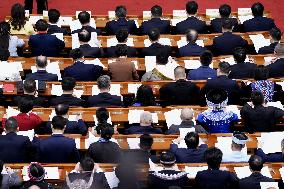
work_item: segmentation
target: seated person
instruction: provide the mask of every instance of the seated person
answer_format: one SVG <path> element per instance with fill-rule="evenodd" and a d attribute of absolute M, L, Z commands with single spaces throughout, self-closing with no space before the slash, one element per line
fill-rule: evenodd
<path fill-rule="evenodd" d="M 134 21 L 135 20 L 127 20 L 126 18 L 127 12 L 126 7 L 121 5 L 122 6 L 117 6 L 115 11 L 115 15 L 117 19 L 118 20 L 113 20 L 106 23 L 105 30 L 108 35 L 112 35 L 116 34 L 117 31 L 122 28 L 126 28 L 130 34 L 135 34 L 137 31 L 137 27 Z"/>
<path fill-rule="evenodd" d="M 273 28 L 269 31 L 270 37 L 270 43 L 272 43 L 268 46 L 261 47 L 258 52 L 258 54 L 273 54 L 274 52 L 274 50 L 277 44 L 281 41 L 282 35 L 282 33 L 280 29 L 278 28 Z"/>
<path fill-rule="evenodd" d="M 28 43 L 32 53 L 32 56 L 39 56 L 41 55 L 49 57 L 58 57 L 60 54 L 61 50 L 63 50 L 65 46 L 65 45 L 64 41 L 62 41 L 55 36 L 50 34 L 47 34 L 48 26 L 48 25 L 47 21 L 41 19 L 36 22 L 35 27 L 38 33 L 30 36 Z"/>
<path fill-rule="evenodd" d="M 126 28 L 122 28 L 118 30 L 115 35 L 118 42 L 116 46 L 112 46 L 107 48 L 106 52 L 106 56 L 109 57 L 117 57 L 116 53 L 117 48 L 119 48 L 119 46 L 123 45 L 127 47 L 127 57 L 136 57 L 137 55 L 137 50 L 133 47 L 127 46 L 127 42 L 129 34 L 127 29 Z"/>
<path fill-rule="evenodd" d="M 183 188 L 187 185 L 188 185 L 189 180 L 186 173 L 182 171 L 178 170 L 177 170 L 175 165 L 176 159 L 173 153 L 169 151 L 165 151 L 161 153 L 160 163 L 162 164 L 163 170 L 159 171 L 149 171 L 148 182 L 148 187 L 149 189 L 162 188 L 170 188 L 172 187 Z"/>
<path fill-rule="evenodd" d="M 91 32 L 90 34 L 87 30 L 83 29 L 82 31 L 78 33 L 78 37 L 80 45 L 79 49 L 80 49 L 82 53 L 85 58 L 99 58 L 103 57 L 103 52 L 102 48 L 96 47 L 92 47 L 88 44 L 91 39 Z"/>
<path fill-rule="evenodd" d="M 281 152 L 273 153 L 265 154 L 261 148 L 258 148 L 256 152 L 256 155 L 260 156 L 261 158 L 262 156 L 263 161 L 266 162 L 284 162 L 284 137 L 283 140 L 281 142 L 281 150 L 282 148 Z"/>
<path fill-rule="evenodd" d="M 251 97 L 251 102 L 246 103 L 242 108 L 240 112 L 241 116 L 243 120 L 246 131 L 251 133 L 256 132 L 270 132 L 275 130 L 277 120 L 282 117 L 284 116 L 284 111 L 278 108 L 271 106 L 267 106 L 262 93 L 258 91 L 253 91 Z"/>
<path fill-rule="evenodd" d="M 67 119 L 61 116 L 54 116 L 52 119 L 52 134 L 50 137 L 43 139 L 34 138 L 34 143 L 38 146 L 39 152 L 39 156 L 40 162 L 49 163 L 74 163 L 79 161 L 79 153 L 76 147 L 75 140 L 71 138 L 65 137 L 63 134 L 66 127 Z"/>
<path fill-rule="evenodd" d="M 104 172 L 97 172 L 98 169 L 100 169 L 98 165 L 94 163 L 92 159 L 88 157 L 84 157 L 77 163 L 75 167 L 66 177 L 66 185 L 70 188 L 75 188 L 77 187 L 77 183 L 80 179 L 85 181 L 85 183 L 81 183 L 81 187 L 86 187 L 103 189 L 110 189 L 109 185 L 106 178 L 104 174 Z"/>
<path fill-rule="evenodd" d="M 203 127 L 199 125 L 195 125 L 193 121 L 192 122 L 194 114 L 193 110 L 186 108 L 185 108 L 181 110 L 181 114 L 180 117 L 182 121 L 180 125 L 171 125 L 167 131 L 166 134 L 180 134 L 179 128 L 194 128 L 196 133 L 207 133 L 207 132 Z"/>
<path fill-rule="evenodd" d="M 186 34 L 186 39 L 188 43 L 187 45 L 183 46 L 178 49 L 178 54 L 180 57 L 191 56 L 200 56 L 206 49 L 205 47 L 199 46 L 196 42 L 198 38 L 198 33 L 194 30 L 188 30 Z"/>
<path fill-rule="evenodd" d="M 19 173 L 15 171 L 9 167 L 5 166 L 4 162 L 1 159 L 0 162 L 0 170 L 2 179 L 1 183 L 1 187 L 4 188 L 13 188 L 21 185 L 21 181 L 22 182 L 18 174 Z"/>
<path fill-rule="evenodd" d="M 141 85 L 137 90 L 136 97 L 134 102 L 136 102 L 131 106 L 155 106 L 158 104 L 155 102 L 155 98 L 154 96 L 152 87 L 149 85 Z"/>
<path fill-rule="evenodd" d="M 215 18 L 212 20 L 211 21 L 210 26 L 211 24 L 212 33 L 222 33 L 222 22 L 227 19 L 229 19 L 231 22 L 233 26 L 233 30 L 238 26 L 238 22 L 237 18 L 231 18 L 231 6 L 227 4 L 224 4 L 219 7 L 219 13 L 221 17 L 219 18 Z"/>
<path fill-rule="evenodd" d="M 284 74 L 282 70 L 283 70 L 284 66 L 284 44 L 282 43 L 280 43 L 275 46 L 274 53 L 276 57 L 277 58 L 273 60 L 273 62 L 266 66 L 268 68 L 269 72 L 269 77 L 272 78 L 277 78 L 284 77 Z"/>
<path fill-rule="evenodd" d="M 87 11 L 83 11 L 79 13 L 78 16 L 79 21 L 82 26 L 82 27 L 83 28 L 72 31 L 72 34 L 79 33 L 83 30 L 87 30 L 90 33 L 95 32 L 99 35 L 101 34 L 101 30 L 94 28 L 91 26 L 90 27 L 90 22 L 91 16 Z"/>
<path fill-rule="evenodd" d="M 98 78 L 97 83 L 98 88 L 100 91 L 100 93 L 98 95 L 90 96 L 87 101 L 87 106 L 90 107 L 95 107 L 93 106 L 101 107 L 118 106 L 122 106 L 121 96 L 111 95 L 109 92 L 111 87 L 110 78 L 110 77 L 106 75 L 103 75 Z"/>
<path fill-rule="evenodd" d="M 238 47 L 234 50 L 233 55 L 234 59 L 236 63 L 237 64 L 232 65 L 230 69 L 231 70 L 228 76 L 229 78 L 234 79 L 239 79 L 252 78 L 253 76 L 254 71 L 257 66 L 256 64 L 248 62 L 245 62 L 247 55 L 246 49 L 245 49 L 242 47 Z"/>
<path fill-rule="evenodd" d="M 254 3 L 251 8 L 254 18 L 251 19 L 244 22 L 243 24 L 244 32 L 263 31 L 268 31 L 276 26 L 273 19 L 269 18 L 263 16 L 264 11 L 264 7 L 261 3 L 257 2 L 258 3 Z"/>
<path fill-rule="evenodd" d="M 242 150 L 245 148 L 246 144 L 247 140 L 248 142 L 248 138 L 244 133 L 238 132 L 234 132 L 233 134 L 231 148 L 232 151 L 230 152 L 226 151 L 225 153 L 224 151 L 224 155 L 222 161 L 223 162 L 248 162 L 250 156 L 248 156 L 246 151 Z"/>
<path fill-rule="evenodd" d="M 68 33 L 66 29 L 64 28 L 62 28 L 57 25 L 60 17 L 60 12 L 56 9 L 51 9 L 49 10 L 48 11 L 48 22 L 49 20 L 48 32 L 46 33 L 50 34 L 59 33 L 63 33 L 63 35 L 68 35 Z"/>
<path fill-rule="evenodd" d="M 118 184 L 118 186 L 113 189 L 140 189 L 141 187 L 140 188 L 141 183 L 139 181 L 138 171 L 134 164 L 133 163 L 129 163 L 128 161 L 123 159 L 123 161 L 118 164 L 114 172 L 115 172 L 115 175 L 119 181 Z"/>
<path fill-rule="evenodd" d="M 186 10 L 188 17 L 187 19 L 176 24 L 176 27 L 177 33 L 181 34 L 185 34 L 188 30 L 188 29 L 192 29 L 198 32 L 199 33 L 207 33 L 207 29 L 206 22 L 199 19 L 198 20 L 197 14 L 198 6 L 197 2 L 193 1 L 189 1 L 186 5 Z"/>
<path fill-rule="evenodd" d="M 140 27 L 141 32 L 143 35 L 147 35 L 153 27 L 154 28 L 158 28 L 161 34 L 166 34 L 170 32 L 170 21 L 168 20 L 163 20 L 161 19 L 163 12 L 162 7 L 158 5 L 154 5 L 151 9 L 151 19 L 143 22 L 142 23 Z"/>
<path fill-rule="evenodd" d="M 230 127 L 233 122 L 237 122 L 239 119 L 237 115 L 231 111 L 226 111 L 226 108 L 228 100 L 227 92 L 225 90 L 219 89 L 212 89 L 206 96 L 207 105 L 209 109 L 199 114 L 197 118 L 197 123 L 202 125 L 210 133 L 230 133 L 231 131 Z"/>
<path fill-rule="evenodd" d="M 261 174 L 261 170 L 263 167 L 264 162 L 262 158 L 256 155 L 252 155 L 249 160 L 249 166 L 252 173 L 250 176 L 243 178 L 239 180 L 239 188 L 246 189 L 259 189 L 260 187 L 260 182 L 275 182 L 274 180 Z"/>
<path fill-rule="evenodd" d="M 109 73 L 110 76 L 112 81 L 132 81 L 139 80 L 139 76 L 135 67 L 134 63 L 127 59 L 127 47 L 124 45 L 119 45 L 116 50 L 115 52 L 118 58 L 117 57 L 116 61 L 108 65 Z"/>
<path fill-rule="evenodd" d="M 84 62 L 84 58 L 83 51 L 80 49 L 78 48 L 76 49 L 71 50 L 70 55 L 74 62 L 75 63 L 70 66 L 66 67 L 64 70 L 64 76 L 67 77 L 72 77 L 78 81 L 96 81 L 98 77 L 102 74 L 103 69 L 101 66 L 89 64 L 85 64 Z"/>
<path fill-rule="evenodd" d="M 101 129 L 100 139 L 96 142 L 92 143 L 89 147 L 87 151 L 87 155 L 95 161 L 93 162 L 100 163 L 118 163 L 120 160 L 122 156 L 122 153 L 120 148 L 118 144 L 114 142 L 111 141 L 112 135 L 114 134 L 114 130 L 113 127 L 105 126 Z"/>
<path fill-rule="evenodd" d="M 194 132 L 190 132 L 189 134 L 188 132 L 184 139 L 187 148 L 179 148 L 179 146 L 178 146 L 183 139 L 182 138 L 178 138 L 178 139 L 173 141 L 173 144 L 170 145 L 170 151 L 173 152 L 176 158 L 176 162 L 179 163 L 200 163 L 205 162 L 204 155 L 205 150 L 206 152 L 207 146 L 206 144 L 201 144 L 199 147 L 199 137 L 198 133 Z"/>
<path fill-rule="evenodd" d="M 159 43 L 160 36 L 160 32 L 159 29 L 155 28 L 153 28 L 149 31 L 148 36 L 148 37 L 151 43 L 152 44 L 148 47 L 143 48 L 141 54 L 142 52 L 143 57 L 146 56 L 157 56 L 163 52 L 166 54 L 169 54 L 166 56 L 169 56 L 171 52 L 171 48 L 170 46 L 166 46 Z"/>
<path fill-rule="evenodd" d="M 152 125 L 153 121 L 152 114 L 150 112 L 146 111 L 145 111 L 140 114 L 140 125 L 132 126 L 129 128 L 125 130 L 125 134 L 158 134 L 162 134 L 162 131 L 159 129 L 153 127 Z"/>
<path fill-rule="evenodd" d="M 222 22 L 222 32 L 223 34 L 213 39 L 213 43 L 211 47 L 214 55 L 216 56 L 223 55 L 229 55 L 233 54 L 235 48 L 238 47 L 242 47 L 246 48 L 248 44 L 248 42 L 240 36 L 232 33 L 233 26 L 231 21 L 228 19 L 227 19 Z"/>
<path fill-rule="evenodd" d="M 83 99 L 77 98 L 73 96 L 74 89 L 76 85 L 76 81 L 74 78 L 70 77 L 64 77 L 61 82 L 63 92 L 64 93 L 60 96 L 55 97 L 50 100 L 50 104 L 51 106 L 55 106 L 59 104 L 67 104 L 70 106 L 84 106 L 85 104 Z"/>
<path fill-rule="evenodd" d="M 213 56 L 213 54 L 209 51 L 205 51 L 201 54 L 200 59 L 201 66 L 199 68 L 192 70 L 189 71 L 188 75 L 188 79 L 191 80 L 205 80 L 215 78 L 217 77 L 217 71 L 214 69 L 209 67 L 210 64 L 212 64 Z"/>
<path fill-rule="evenodd" d="M 220 166 L 222 159 L 223 154 L 221 150 L 217 148 L 213 147 L 212 148 L 208 148 L 205 152 L 205 159 L 207 163 L 208 167 L 208 170 L 200 171 L 197 174 L 195 178 L 195 188 L 204 189 L 214 188 L 231 189 L 239 189 L 238 184 L 239 180 L 235 174 L 228 171 L 226 171 L 220 170 Z"/>
<path fill-rule="evenodd" d="M 101 107 L 96 110 L 96 116 L 97 122 L 94 124 L 96 124 L 94 129 L 93 130 L 93 134 L 95 135 L 99 135 L 101 133 L 102 127 L 104 127 L 109 126 L 114 128 L 114 133 L 116 134 L 118 133 L 117 128 L 117 126 L 115 125 L 111 125 L 113 124 L 108 123 L 108 118 L 109 120 L 110 115 L 107 109 L 103 107 Z"/>
<path fill-rule="evenodd" d="M 45 56 L 37 56 L 36 59 L 36 66 L 37 72 L 31 73 L 26 75 L 26 79 L 29 78 L 36 80 L 43 81 L 58 81 L 58 76 L 55 74 L 49 73 L 46 71 L 47 63 L 48 65 L 47 57 Z"/>

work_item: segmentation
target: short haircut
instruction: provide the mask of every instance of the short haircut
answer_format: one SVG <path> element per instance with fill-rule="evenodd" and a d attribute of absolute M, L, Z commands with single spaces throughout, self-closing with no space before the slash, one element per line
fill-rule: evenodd
<path fill-rule="evenodd" d="M 168 62 L 169 57 L 169 53 L 167 51 L 159 50 L 157 53 L 156 59 L 156 63 L 162 65 L 166 65 Z"/>
<path fill-rule="evenodd" d="M 279 43 L 275 46 L 274 50 L 274 53 L 277 55 L 282 55 L 283 57 L 284 53 L 284 43 Z"/>
<path fill-rule="evenodd" d="M 174 74 L 175 78 L 179 78 L 186 77 L 185 68 L 181 66 L 177 66 L 174 70 Z"/>
<path fill-rule="evenodd" d="M 50 9 L 48 12 L 49 22 L 52 23 L 57 23 L 60 17 L 60 12 L 56 9 Z"/>
<path fill-rule="evenodd" d="M 194 30 L 191 29 L 186 32 L 186 37 L 187 41 L 192 42 L 190 43 L 195 43 L 198 38 L 198 32 Z"/>
<path fill-rule="evenodd" d="M 268 68 L 262 65 L 260 65 L 256 67 L 254 71 L 254 79 L 257 80 L 267 80 L 269 77 L 269 72 Z"/>
<path fill-rule="evenodd" d="M 233 56 L 236 62 L 237 63 L 241 63 L 245 62 L 247 54 L 246 49 L 242 47 L 238 47 L 236 48 L 235 48 L 233 52 Z"/>
<path fill-rule="evenodd" d="M 151 150 L 151 148 L 153 144 L 153 137 L 149 134 L 143 134 L 139 137 L 140 139 L 140 148 L 143 150 Z"/>
<path fill-rule="evenodd" d="M 208 166 L 208 168 L 215 169 L 219 169 L 220 165 L 222 161 L 223 154 L 221 150 L 220 149 L 215 147 L 210 147 L 212 148 L 209 148 L 205 151 L 204 156 Z"/>
<path fill-rule="evenodd" d="M 67 104 L 59 104 L 55 106 L 55 112 L 57 116 L 62 116 L 67 114 L 69 110 L 69 105 Z"/>
<path fill-rule="evenodd" d="M 198 133 L 194 132 L 190 132 L 185 136 L 184 140 L 188 148 L 192 149 L 196 149 L 198 147 L 199 143 L 199 137 Z"/>
<path fill-rule="evenodd" d="M 37 21 L 35 25 L 36 30 L 39 31 L 47 31 L 48 27 L 48 24 L 46 20 L 42 19 L 41 19 Z"/>
<path fill-rule="evenodd" d="M 62 86 L 62 90 L 65 91 L 69 91 L 73 90 L 76 85 L 76 80 L 72 77 L 64 77 L 61 82 Z"/>
<path fill-rule="evenodd" d="M 170 167 L 174 165 L 176 160 L 174 153 L 170 151 L 165 151 L 161 153 L 160 160 L 161 164 L 162 164 L 167 167 Z"/>
<path fill-rule="evenodd" d="M 255 3 L 254 3 L 251 8 L 253 16 L 255 17 L 258 16 L 263 16 L 264 8 L 264 6 L 259 2 Z"/>
<path fill-rule="evenodd" d="M 122 44 L 118 44 L 115 49 L 115 53 L 117 57 L 123 56 L 127 56 L 127 53 L 128 49 L 126 45 Z"/>
<path fill-rule="evenodd" d="M 281 147 L 284 148 L 284 137 L 283 140 L 281 142 Z"/>
<path fill-rule="evenodd" d="M 213 54 L 211 53 L 212 52 L 207 50 L 203 52 L 200 57 L 200 61 L 203 66 L 209 66 L 211 63 L 213 59 Z"/>
<path fill-rule="evenodd" d="M 108 125 L 107 124 L 106 122 L 104 127 L 103 125 L 101 128 L 101 138 L 108 140 L 112 138 L 112 136 L 114 133 L 114 128 Z"/>
<path fill-rule="evenodd" d="M 269 32 L 272 39 L 276 41 L 280 41 L 282 37 L 282 33 L 280 29 L 276 27 L 272 28 Z"/>
<path fill-rule="evenodd" d="M 103 107 L 101 107 L 97 109 L 96 112 L 96 117 L 99 123 L 106 123 L 109 117 L 109 113 L 107 109 Z"/>
<path fill-rule="evenodd" d="M 16 132 L 18 127 L 18 123 L 16 119 L 12 117 L 11 117 L 7 119 L 6 118 L 5 125 L 6 132 Z"/>
<path fill-rule="evenodd" d="M 126 28 L 123 28 L 119 29 L 116 33 L 116 38 L 119 43 L 125 42 L 127 40 L 129 33 L 127 29 Z"/>
<path fill-rule="evenodd" d="M 220 16 L 223 18 L 226 18 L 230 16 L 231 12 L 231 8 L 228 4 L 224 4 L 220 6 L 219 9 Z"/>
<path fill-rule="evenodd" d="M 33 108 L 34 102 L 33 104 L 33 100 L 32 100 L 27 97 L 23 97 L 19 100 L 18 107 L 21 113 L 26 113 L 30 112 Z"/>
<path fill-rule="evenodd" d="M 188 14 L 196 14 L 198 9 L 198 4 L 194 1 L 189 1 L 186 5 L 186 10 Z"/>
<path fill-rule="evenodd" d="M 97 84 L 99 89 L 106 89 L 110 88 L 111 83 L 110 85 L 110 83 L 111 81 L 109 76 L 107 75 L 104 75 L 100 76 L 97 80 Z"/>
<path fill-rule="evenodd" d="M 262 105 L 264 102 L 264 97 L 262 93 L 263 92 L 257 91 L 253 91 L 251 94 L 251 100 L 254 106 Z"/>
<path fill-rule="evenodd" d="M 69 56 L 74 60 L 76 60 L 83 57 L 83 52 L 78 48 L 71 50 Z"/>
<path fill-rule="evenodd" d="M 140 123 L 142 123 L 146 124 L 151 125 L 153 121 L 152 114 L 150 112 L 146 111 L 145 111 L 141 113 L 140 116 Z"/>
<path fill-rule="evenodd" d="M 149 32 L 148 31 L 148 36 L 151 41 L 157 41 L 159 39 L 160 35 L 160 30 L 157 28 L 151 28 Z"/>
<path fill-rule="evenodd" d="M 115 12 L 116 17 L 121 18 L 125 18 L 127 14 L 127 11 L 125 6 L 121 5 L 119 6 L 117 6 Z"/>
<path fill-rule="evenodd" d="M 83 11 L 78 14 L 78 18 L 80 22 L 82 25 L 85 24 L 86 24 L 90 22 L 91 15 L 86 11 Z"/>
<path fill-rule="evenodd" d="M 10 57 L 10 53 L 8 49 L 4 49 L 0 50 L 0 61 L 7 61 L 9 58 Z"/>
<path fill-rule="evenodd" d="M 30 93 L 32 93 L 36 91 L 36 83 L 34 79 L 30 78 L 29 78 L 25 80 L 23 84 L 23 88 L 25 92 Z"/>
<path fill-rule="evenodd" d="M 249 165 L 251 170 L 254 171 L 261 171 L 261 170 L 263 167 L 264 162 L 262 158 L 261 157 L 256 155 L 252 155 L 249 160 Z"/>
<path fill-rule="evenodd" d="M 151 15 L 155 17 L 161 17 L 162 15 L 162 11 L 163 13 L 162 8 L 162 7 L 158 5 L 154 5 L 151 9 Z"/>
<path fill-rule="evenodd" d="M 229 74 L 231 67 L 229 63 L 227 62 L 220 62 L 218 66 L 218 67 L 223 73 L 228 74 Z"/>
<path fill-rule="evenodd" d="M 94 164 L 95 164 L 93 159 L 89 157 L 85 157 L 81 159 L 80 164 L 80 165 L 84 172 L 85 171 L 92 171 L 94 168 Z"/>
<path fill-rule="evenodd" d="M 46 56 L 37 56 L 36 59 L 36 65 L 40 68 L 45 68 L 46 67 L 48 63 L 47 58 Z"/>
<path fill-rule="evenodd" d="M 63 130 L 65 127 L 67 123 L 67 119 L 61 116 L 54 116 L 52 119 L 52 128 L 58 130 Z"/>
<path fill-rule="evenodd" d="M 79 41 L 84 42 L 89 42 L 91 39 L 91 33 L 86 30 L 82 30 L 82 31 L 78 33 L 78 37 Z"/>
<path fill-rule="evenodd" d="M 223 29 L 232 30 L 233 26 L 233 25 L 230 19 L 224 19 L 222 22 L 222 27 Z"/>

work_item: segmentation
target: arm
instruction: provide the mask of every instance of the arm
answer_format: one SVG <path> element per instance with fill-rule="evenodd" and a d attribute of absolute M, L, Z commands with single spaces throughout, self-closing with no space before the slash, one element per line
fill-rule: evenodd
<path fill-rule="evenodd" d="M 11 174 L 9 174 L 10 178 L 9 179 L 9 187 L 19 186 L 21 184 L 21 180 L 17 173 L 15 172 Z"/>
<path fill-rule="evenodd" d="M 81 134 L 84 136 L 87 134 L 87 127 L 83 120 L 81 119 L 78 120 L 78 125 L 80 133 Z"/>
<path fill-rule="evenodd" d="M 23 39 L 18 39 L 17 37 L 17 47 L 22 47 L 25 43 Z"/>
<path fill-rule="evenodd" d="M 175 153 L 178 148 L 178 145 L 176 144 L 171 144 L 170 147 L 170 151 L 174 153 Z"/>
<path fill-rule="evenodd" d="M 269 161 L 268 160 L 268 157 L 263 151 L 261 148 L 258 148 L 256 151 L 256 155 L 260 156 L 263 160 L 265 162 Z"/>

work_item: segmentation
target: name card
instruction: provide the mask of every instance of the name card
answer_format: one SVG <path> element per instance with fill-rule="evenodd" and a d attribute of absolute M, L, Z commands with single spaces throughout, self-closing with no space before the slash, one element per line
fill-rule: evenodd
<path fill-rule="evenodd" d="M 140 138 L 127 138 L 127 141 L 130 149 L 140 149 L 139 145 L 140 143 Z"/>
<path fill-rule="evenodd" d="M 173 10 L 173 15 L 174 19 L 176 17 L 185 17 L 183 18 L 187 17 L 187 13 L 186 10 Z"/>
<path fill-rule="evenodd" d="M 108 14 L 109 20 L 115 20 L 116 18 L 116 16 L 115 11 L 108 11 Z"/>
<path fill-rule="evenodd" d="M 151 17 L 151 11 L 143 11 L 143 20 L 149 20 Z"/>
<path fill-rule="evenodd" d="M 208 168 L 208 166 L 195 167 L 191 167 L 185 166 L 184 170 L 187 174 L 188 178 L 195 178 L 196 176 L 199 171 L 207 170 Z"/>
<path fill-rule="evenodd" d="M 217 18 L 220 17 L 219 10 L 220 9 L 206 9 L 206 16 L 213 18 Z"/>
<path fill-rule="evenodd" d="M 238 8 L 238 16 L 252 15 L 252 13 L 251 8 Z"/>

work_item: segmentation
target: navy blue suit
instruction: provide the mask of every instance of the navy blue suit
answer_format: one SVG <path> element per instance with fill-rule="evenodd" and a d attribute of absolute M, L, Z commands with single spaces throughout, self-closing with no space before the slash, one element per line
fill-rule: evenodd
<path fill-rule="evenodd" d="M 97 47 L 92 47 L 88 44 L 83 44 L 85 45 L 80 45 L 79 49 L 82 51 L 84 57 L 87 58 L 99 58 L 103 57 L 103 50 L 101 48 Z"/>
<path fill-rule="evenodd" d="M 272 42 L 269 46 L 261 47 L 258 52 L 258 54 L 273 54 L 274 52 L 275 46 L 279 43 L 277 42 L 273 43 Z"/>
<path fill-rule="evenodd" d="M 217 72 L 216 70 L 211 68 L 208 66 L 200 66 L 199 68 L 189 71 L 187 79 L 188 78 L 190 80 L 206 80 L 210 78 L 213 79 L 211 78 L 216 78 L 217 76 Z"/>
<path fill-rule="evenodd" d="M 64 135 L 58 134 L 53 134 L 53 135 L 45 139 L 40 140 L 36 138 L 35 143 L 38 145 L 39 149 L 39 156 L 40 162 L 49 163 L 74 163 L 79 161 L 79 153 L 76 147 L 75 140 L 70 138 L 65 137 Z"/>
<path fill-rule="evenodd" d="M 65 43 L 57 38 L 56 36 L 48 34 L 37 34 L 35 35 L 31 35 L 28 42 L 32 52 L 32 56 L 39 56 L 41 55 L 51 57 L 57 57 L 59 56 L 62 49 L 64 49 L 65 45 Z"/>
<path fill-rule="evenodd" d="M 239 188 L 242 189 L 260 189 L 260 182 L 275 182 L 272 178 L 266 177 L 261 174 L 262 173 L 252 173 L 249 177 L 245 177 L 245 178 L 239 180 Z"/>
<path fill-rule="evenodd" d="M 188 44 L 178 49 L 178 54 L 180 57 L 191 56 L 199 56 L 207 49 L 204 47 L 200 46 L 195 43 L 188 43 Z"/>
<path fill-rule="evenodd" d="M 232 66 L 231 67 L 231 71 L 228 77 L 232 79 L 238 79 L 253 78 L 254 76 L 254 71 L 257 66 L 256 64 L 247 62 L 243 62 L 245 63 L 238 63 Z"/>
<path fill-rule="evenodd" d="M 79 33 L 83 30 L 85 30 L 89 32 L 89 33 L 96 32 L 98 36 L 99 35 L 101 34 L 101 30 L 100 29 L 96 29 L 90 26 L 84 26 L 80 29 L 74 30 L 72 33 L 72 34 Z"/>
<path fill-rule="evenodd" d="M 101 66 L 94 65 L 90 64 L 85 64 L 82 62 L 77 61 L 72 65 L 64 69 L 64 76 L 67 77 L 72 77 L 76 79 L 76 81 L 96 81 L 102 73 L 103 69 Z"/>
<path fill-rule="evenodd" d="M 276 26 L 273 19 L 264 17 L 255 17 L 251 19 L 244 22 L 243 24 L 244 32 L 262 31 L 268 31 Z"/>
<path fill-rule="evenodd" d="M 229 18 L 227 18 L 216 18 L 211 21 L 211 25 L 212 33 L 222 33 L 222 24 L 223 20 L 225 20 Z M 231 21 L 231 22 L 234 27 L 234 28 L 238 26 L 238 20 L 235 18 L 230 18 L 228 19 Z"/>
<path fill-rule="evenodd" d="M 138 125 L 140 126 L 135 125 L 137 126 L 132 126 L 129 128 L 125 130 L 125 134 L 146 134 L 144 133 L 149 134 L 162 134 L 162 131 L 160 129 L 154 128 L 151 126 L 142 126 Z"/>
<path fill-rule="evenodd" d="M 161 34 L 166 34 L 170 32 L 170 21 L 168 20 L 163 20 L 159 18 L 152 18 L 152 19 L 142 22 L 140 29 L 141 29 L 141 33 L 144 35 L 147 35 L 152 28 L 158 28 Z"/>
<path fill-rule="evenodd" d="M 120 18 L 117 20 L 113 20 L 106 23 L 105 29 L 107 33 L 107 34 L 111 35 L 115 35 L 118 30 L 122 28 L 126 28 L 130 34 L 134 34 L 136 32 L 137 28 L 135 23 L 134 20 L 127 20 L 124 18 Z"/>
<path fill-rule="evenodd" d="M 49 73 L 45 70 L 38 70 L 37 72 L 31 73 L 26 75 L 26 79 L 31 78 L 35 80 L 46 81 L 58 81 L 58 76 L 55 74 Z"/>
<path fill-rule="evenodd" d="M 115 53 L 117 46 L 113 46 L 108 48 L 107 48 L 106 52 L 106 56 L 109 57 L 117 57 L 116 53 Z M 135 48 L 127 46 L 127 57 L 136 57 L 137 55 L 137 50 Z"/>
<path fill-rule="evenodd" d="M 85 104 L 84 100 L 83 100 L 79 98 L 74 97 L 72 94 L 63 94 L 60 96 L 58 96 L 50 100 L 50 104 L 51 106 L 55 106 L 59 104 L 68 104 L 70 106 L 84 106 Z"/>
<path fill-rule="evenodd" d="M 59 33 L 63 33 L 63 35 L 68 35 L 68 31 L 66 29 L 59 27 L 56 25 L 49 25 L 48 30 L 47 34 L 48 33 L 49 34 Z"/>
<path fill-rule="evenodd" d="M 267 67 L 269 71 L 269 77 L 272 78 L 283 77 L 284 75 L 284 71 L 283 73 L 284 67 L 284 58 L 281 58 L 275 61 L 275 62 L 268 65 Z"/>
<path fill-rule="evenodd" d="M 170 151 L 172 151 L 175 155 L 177 164 L 178 163 L 201 163 L 206 162 L 204 157 L 204 153 L 208 147 L 206 146 L 208 145 L 204 144 L 200 145 L 197 149 L 183 148 L 178 148 L 178 145 L 174 144 L 171 144 L 170 147 Z"/>
<path fill-rule="evenodd" d="M 259 148 L 258 150 L 257 148 L 256 155 L 257 155 L 261 157 L 262 157 L 262 159 L 266 162 L 284 162 L 284 154 L 280 152 L 278 153 L 265 154 L 261 148 Z"/>
<path fill-rule="evenodd" d="M 90 96 L 87 101 L 88 108 L 89 107 L 99 107 L 104 106 L 102 107 L 118 106 L 122 106 L 121 98 L 120 96 L 112 95 L 109 93 L 99 93 L 98 95 Z"/>
<path fill-rule="evenodd" d="M 166 46 L 156 42 L 157 43 L 153 43 L 148 47 L 146 47 L 142 49 L 142 55 L 145 56 L 156 56 L 160 54 L 160 52 L 162 52 L 163 51 L 168 53 L 169 55 L 171 52 L 171 48 L 170 46 Z"/>
<path fill-rule="evenodd" d="M 184 34 L 188 31 L 186 30 L 192 29 L 196 30 L 199 33 L 206 33 L 207 27 L 206 22 L 203 21 L 193 16 L 189 17 L 187 19 L 176 24 L 176 27 L 177 33 L 182 34 Z"/>
<path fill-rule="evenodd" d="M 218 56 L 219 55 L 231 55 L 236 47 L 246 47 L 248 44 L 246 40 L 245 40 L 240 36 L 234 34 L 230 32 L 224 32 L 223 34 L 219 36 L 214 38 L 213 41 L 212 49 L 214 53 L 214 55 Z"/>

